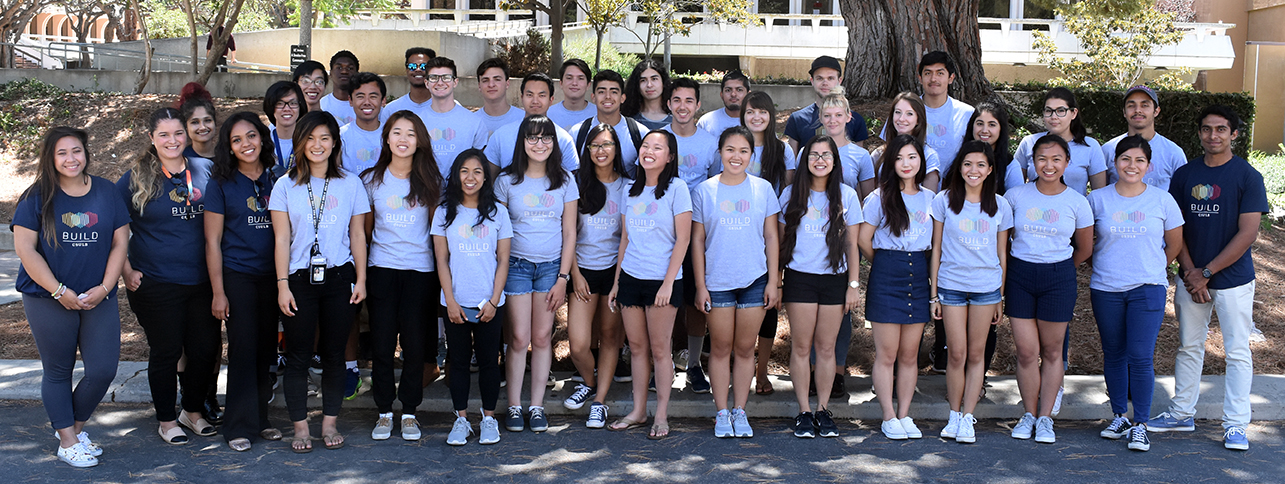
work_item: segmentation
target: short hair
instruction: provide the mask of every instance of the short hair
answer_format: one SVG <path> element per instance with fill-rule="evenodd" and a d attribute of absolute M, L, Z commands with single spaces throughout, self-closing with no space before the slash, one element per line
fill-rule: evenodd
<path fill-rule="evenodd" d="M 476 67 L 476 76 L 480 79 L 486 71 L 492 68 L 497 68 L 501 69 L 506 79 L 510 77 L 510 73 L 508 64 L 504 60 L 492 57 L 483 61 Z"/>
<path fill-rule="evenodd" d="M 747 90 L 750 90 L 751 86 L 751 81 L 740 69 L 733 69 L 724 75 L 720 82 L 720 91 L 724 88 L 729 81 L 734 81 L 738 80 L 742 82 Z"/>
<path fill-rule="evenodd" d="M 301 88 L 294 82 L 281 80 L 271 85 L 266 91 L 262 107 L 267 117 L 274 126 L 277 122 L 274 113 L 276 105 L 286 94 L 293 93 L 296 95 L 296 101 L 299 105 L 299 111 L 298 115 L 300 118 L 307 113 L 307 106 Z"/>
<path fill-rule="evenodd" d="M 851 106 L 843 91 L 842 86 L 837 86 L 829 92 L 829 94 L 822 98 L 820 102 L 818 102 L 818 107 L 822 110 L 835 107 L 841 107 L 847 112 L 851 112 Z"/>
<path fill-rule="evenodd" d="M 525 76 L 521 82 L 519 92 L 524 94 L 526 85 L 530 82 L 543 82 L 548 85 L 550 97 L 554 94 L 555 90 L 553 80 L 546 74 L 542 72 L 535 72 Z"/>
<path fill-rule="evenodd" d="M 404 58 L 407 59 L 414 55 L 425 55 L 430 59 L 437 58 L 436 52 L 432 49 L 423 47 L 410 47 L 405 52 Z"/>
<path fill-rule="evenodd" d="M 341 50 L 333 55 L 329 60 L 329 64 L 333 71 L 333 67 L 338 60 L 345 58 L 351 60 L 356 69 L 360 70 L 360 64 L 358 58 L 351 52 L 347 50 Z"/>
<path fill-rule="evenodd" d="M 593 76 L 592 85 L 593 90 L 595 90 L 601 82 L 608 81 L 617 83 L 623 93 L 623 91 L 625 84 L 623 77 L 616 71 L 609 69 L 603 69 Z"/>
<path fill-rule="evenodd" d="M 319 62 L 314 60 L 307 60 L 296 67 L 292 74 L 291 81 L 297 83 L 299 78 L 318 70 L 322 70 L 323 83 L 328 83 L 328 75 L 325 66 Z"/>
<path fill-rule="evenodd" d="M 586 62 L 578 58 L 574 58 L 564 61 L 562 64 L 559 71 L 559 78 L 564 77 L 569 66 L 570 67 L 574 67 L 580 70 L 587 77 L 592 77 L 592 72 Z"/>
<path fill-rule="evenodd" d="M 432 57 L 426 64 L 425 72 L 434 68 L 449 68 L 454 76 L 458 77 L 458 74 L 455 62 L 452 59 L 444 57 Z"/>
<path fill-rule="evenodd" d="M 922 72 L 925 67 L 936 64 L 943 64 L 947 70 L 949 74 L 954 75 L 957 73 L 957 68 L 950 55 L 943 51 L 932 51 L 925 54 L 921 59 L 918 65 L 917 74 Z"/>
<path fill-rule="evenodd" d="M 381 97 L 387 96 L 387 90 L 385 81 L 377 74 L 369 72 L 359 72 L 352 76 L 349 82 L 352 91 L 354 91 L 364 84 L 371 83 L 375 83 L 380 91 Z"/>
<path fill-rule="evenodd" d="M 681 77 L 673 79 L 671 86 L 671 98 L 674 91 L 679 88 L 688 88 L 693 89 L 695 93 L 695 97 L 698 102 L 700 101 L 700 84 L 691 78 Z"/>
<path fill-rule="evenodd" d="M 1197 128 L 1199 128 L 1204 119 L 1212 115 L 1220 116 L 1227 120 L 1229 127 L 1232 131 L 1239 131 L 1241 121 L 1234 109 L 1229 106 L 1223 105 L 1210 105 L 1201 110 L 1196 121 Z"/>

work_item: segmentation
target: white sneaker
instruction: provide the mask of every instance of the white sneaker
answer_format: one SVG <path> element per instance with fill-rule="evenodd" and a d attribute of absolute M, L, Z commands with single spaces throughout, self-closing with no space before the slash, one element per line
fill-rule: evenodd
<path fill-rule="evenodd" d="M 732 425 L 735 437 L 748 438 L 753 437 L 753 431 L 748 421 L 747 415 L 743 409 L 739 408 L 735 408 L 731 412 Z"/>
<path fill-rule="evenodd" d="M 377 422 L 372 432 L 371 437 L 374 440 L 386 440 L 390 438 L 392 430 L 393 420 L 393 413 L 387 413 L 385 414 L 379 414 Z"/>
<path fill-rule="evenodd" d="M 422 435 L 417 420 L 414 416 L 404 416 L 401 420 L 401 437 L 407 441 L 416 441 L 420 439 Z"/>
<path fill-rule="evenodd" d="M 731 413 L 725 409 L 717 412 L 715 419 L 714 433 L 717 438 L 725 438 L 734 436 L 733 426 L 731 420 Z"/>
<path fill-rule="evenodd" d="M 1057 417 L 1060 412 L 1063 400 L 1064 393 L 1065 387 L 1061 386 L 1055 399 L 1054 404 L 1051 411 L 1051 416 Z"/>
<path fill-rule="evenodd" d="M 484 416 L 480 425 L 479 444 L 488 445 L 497 443 L 500 441 L 500 437 L 498 421 L 493 416 Z"/>
<path fill-rule="evenodd" d="M 972 414 L 965 414 L 960 417 L 959 428 L 955 440 L 959 443 L 975 443 L 975 429 L 974 427 L 976 420 Z"/>
<path fill-rule="evenodd" d="M 82 444 L 78 442 L 70 447 L 66 448 L 59 447 L 57 454 L 59 459 L 65 463 L 74 467 L 80 468 L 91 467 L 98 465 L 98 459 L 90 454 L 89 450 Z"/>
<path fill-rule="evenodd" d="M 894 418 L 882 422 L 881 429 L 886 438 L 893 440 L 904 440 L 908 438 L 906 431 L 902 427 L 900 420 Z"/>
<path fill-rule="evenodd" d="M 1050 444 L 1055 443 L 1056 440 L 1053 428 L 1054 424 L 1053 420 L 1049 417 L 1045 416 L 1036 420 L 1035 441 L 1039 443 L 1045 443 Z"/>
<path fill-rule="evenodd" d="M 899 419 L 901 425 L 907 436 L 912 439 L 918 439 L 923 437 L 922 433 L 914 423 L 911 417 L 909 416 Z"/>
<path fill-rule="evenodd" d="M 1252 327 L 1251 332 L 1249 338 L 1249 342 L 1253 343 L 1257 343 L 1266 342 L 1267 338 L 1265 337 L 1264 333 L 1256 327 Z"/>
<path fill-rule="evenodd" d="M 951 410 L 949 416 L 947 425 L 941 430 L 940 437 L 943 438 L 953 439 L 957 437 L 958 429 L 959 429 L 961 413 L 953 410 Z"/>
<path fill-rule="evenodd" d="M 448 445 L 457 446 L 461 446 L 466 444 L 468 438 L 473 432 L 471 425 L 466 418 L 457 416 L 452 428 L 448 435 L 447 440 Z"/>
<path fill-rule="evenodd" d="M 83 431 L 76 435 L 78 442 L 84 446 L 86 451 L 92 456 L 95 457 L 101 456 L 103 452 L 99 445 L 91 441 L 87 432 Z M 56 430 L 53 435 L 56 439 L 61 439 Z"/>
<path fill-rule="evenodd" d="M 1033 435 L 1036 419 L 1031 413 L 1027 412 L 1021 418 L 1017 424 L 1013 428 L 1011 432 L 1011 437 L 1017 439 L 1031 439 Z"/>

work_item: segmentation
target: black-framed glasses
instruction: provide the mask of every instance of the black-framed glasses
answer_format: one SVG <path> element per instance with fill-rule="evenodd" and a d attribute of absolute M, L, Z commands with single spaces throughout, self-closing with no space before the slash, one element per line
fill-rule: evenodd
<path fill-rule="evenodd" d="M 254 202 L 255 206 L 252 208 L 257 212 L 261 212 L 267 209 L 268 201 L 267 196 L 261 193 L 265 189 L 262 179 L 256 179 L 254 182 L 254 187 L 255 193 Z"/>
<path fill-rule="evenodd" d="M 412 63 L 408 62 L 406 65 L 407 70 L 413 71 L 422 70 L 426 70 L 428 67 L 428 63 Z"/>
<path fill-rule="evenodd" d="M 1070 110 L 1069 108 L 1065 107 L 1060 107 L 1055 109 L 1047 108 L 1043 109 L 1043 116 L 1047 118 L 1057 116 L 1055 117 L 1061 118 L 1066 117 Z"/>
<path fill-rule="evenodd" d="M 278 109 L 288 109 L 297 110 L 300 105 L 298 101 L 278 101 L 275 106 Z"/>
<path fill-rule="evenodd" d="M 183 175 L 186 171 L 169 175 L 169 180 L 174 186 L 174 193 L 179 199 L 173 201 L 178 202 L 188 202 L 190 195 L 190 193 L 187 187 L 184 183 L 184 179 Z"/>
<path fill-rule="evenodd" d="M 528 144 L 545 144 L 547 145 L 552 144 L 555 138 L 553 135 L 528 135 L 525 139 Z"/>
<path fill-rule="evenodd" d="M 598 151 L 607 150 L 615 147 L 615 142 L 605 142 L 600 144 L 594 143 L 589 145 L 590 151 Z"/>
<path fill-rule="evenodd" d="M 826 161 L 833 161 L 834 157 L 832 152 L 827 151 L 825 152 L 810 152 L 808 155 L 808 160 L 811 161 L 823 160 Z"/>
<path fill-rule="evenodd" d="M 429 75 L 425 76 L 426 81 L 430 83 L 443 82 L 449 82 L 457 78 L 456 76 L 451 74 L 438 74 L 434 75 Z"/>

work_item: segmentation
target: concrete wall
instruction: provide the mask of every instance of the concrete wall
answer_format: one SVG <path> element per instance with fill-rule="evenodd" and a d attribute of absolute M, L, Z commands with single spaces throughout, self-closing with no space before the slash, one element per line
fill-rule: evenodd
<path fill-rule="evenodd" d="M 1244 90 L 1254 95 L 1257 107 L 1253 131 L 1253 139 L 1252 148 L 1269 152 L 1278 152 L 1278 145 L 1285 140 L 1285 45 L 1251 45 L 1246 46 L 1244 78 L 1245 82 Z"/>

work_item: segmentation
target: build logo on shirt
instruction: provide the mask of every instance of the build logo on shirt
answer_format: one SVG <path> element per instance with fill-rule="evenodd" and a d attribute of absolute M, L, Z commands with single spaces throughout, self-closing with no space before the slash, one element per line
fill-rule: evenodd
<path fill-rule="evenodd" d="M 963 218 L 958 221 L 958 229 L 962 234 L 956 237 L 957 242 L 974 251 L 978 251 L 991 246 L 991 240 L 988 236 L 992 229 L 990 220 L 983 218 L 973 219 Z"/>
<path fill-rule="evenodd" d="M 98 214 L 91 212 L 69 212 L 61 215 L 61 222 L 68 227 L 74 229 L 79 229 L 90 228 L 97 224 L 99 220 Z M 98 233 L 94 231 L 63 231 L 61 234 L 61 242 L 68 244 L 72 247 L 87 247 L 88 244 L 97 242 L 98 237 Z"/>
<path fill-rule="evenodd" d="M 415 201 L 406 201 L 405 197 L 393 195 L 385 199 L 385 203 L 388 208 L 393 210 L 404 209 L 412 209 L 416 207 Z"/>
<path fill-rule="evenodd" d="M 1035 222 L 1056 223 L 1060 218 L 1060 214 L 1055 209 L 1043 210 L 1033 206 L 1032 208 L 1028 209 L 1025 215 L 1027 219 Z"/>
<path fill-rule="evenodd" d="M 364 165 L 373 159 L 377 157 L 379 152 L 377 150 L 366 148 L 356 150 L 354 154 L 359 162 Z"/>
<path fill-rule="evenodd" d="M 698 163 L 698 157 L 694 154 L 688 154 L 682 157 L 682 166 L 690 168 L 696 167 Z"/>
<path fill-rule="evenodd" d="M 819 207 L 809 206 L 802 222 L 802 232 L 812 234 L 815 236 L 824 237 L 827 227 L 829 208 L 828 204 Z"/>
<path fill-rule="evenodd" d="M 658 211 L 658 205 L 654 202 L 639 202 L 630 207 L 630 208 L 634 215 L 655 215 Z"/>
<path fill-rule="evenodd" d="M 268 197 L 262 197 L 262 204 L 255 196 L 251 196 L 246 199 L 246 205 L 251 211 L 261 213 L 259 214 L 252 214 L 247 217 L 247 225 L 256 229 L 271 229 L 271 217 L 265 213 L 267 209 L 267 203 Z"/>
<path fill-rule="evenodd" d="M 1137 235 L 1146 234 L 1146 227 L 1141 225 L 1146 220 L 1146 216 L 1144 212 L 1138 211 L 1127 212 L 1123 211 L 1118 211 L 1112 214 L 1111 219 L 1119 225 L 1113 225 L 1109 226 L 1109 233 L 1118 234 L 1125 238 L 1135 238 Z"/>
<path fill-rule="evenodd" d="M 967 233 L 975 232 L 978 233 L 989 233 L 991 222 L 986 219 L 969 219 L 965 218 L 960 220 L 959 221 L 958 228 L 960 232 Z"/>
<path fill-rule="evenodd" d="M 1221 188 L 1215 184 L 1199 184 L 1192 187 L 1191 192 L 1192 198 L 1199 202 L 1208 202 L 1206 203 L 1192 203 L 1190 206 L 1190 212 L 1195 215 L 1201 217 L 1210 217 L 1219 213 L 1220 209 L 1220 205 L 1212 202 L 1218 199 L 1221 194 Z"/>
<path fill-rule="evenodd" d="M 469 225 L 461 225 L 458 230 L 458 234 L 463 238 L 467 239 L 474 238 L 486 238 L 489 233 L 489 228 L 485 225 L 467 226 Z"/>
<path fill-rule="evenodd" d="M 471 256 L 480 256 L 491 252 L 491 246 L 485 239 L 489 235 L 490 227 L 481 224 L 473 226 L 462 224 L 457 229 L 458 235 L 465 240 L 456 244 L 456 251 L 464 255 Z M 484 240 L 470 240 L 472 239 L 482 239 Z"/>
<path fill-rule="evenodd" d="M 442 129 L 438 128 L 429 130 L 430 138 L 434 141 L 444 140 L 447 141 L 451 141 L 456 138 L 457 132 L 451 128 Z"/>
<path fill-rule="evenodd" d="M 752 223 L 752 218 L 748 216 L 738 215 L 739 214 L 744 214 L 751 209 L 751 205 L 748 200 L 743 199 L 739 200 L 725 200 L 719 203 L 719 209 L 723 212 L 732 216 L 718 217 L 718 224 L 731 230 L 739 230 L 750 227 Z"/>
<path fill-rule="evenodd" d="M 203 213 L 203 204 L 197 204 L 203 197 L 202 191 L 198 188 L 193 187 L 190 198 L 186 199 L 179 192 L 178 186 L 168 192 L 168 198 L 175 203 L 180 205 L 171 208 L 171 217 L 177 217 L 182 220 L 190 220 Z"/>
<path fill-rule="evenodd" d="M 526 206 L 534 208 L 548 208 L 553 206 L 555 202 L 554 198 L 551 194 L 545 193 L 543 194 L 526 194 L 523 198 L 523 202 Z"/>
<path fill-rule="evenodd" d="M 618 225 L 619 221 L 618 213 L 620 212 L 618 202 L 607 200 L 603 207 L 598 213 L 588 217 L 585 221 L 586 226 L 603 229 L 613 229 Z"/>

